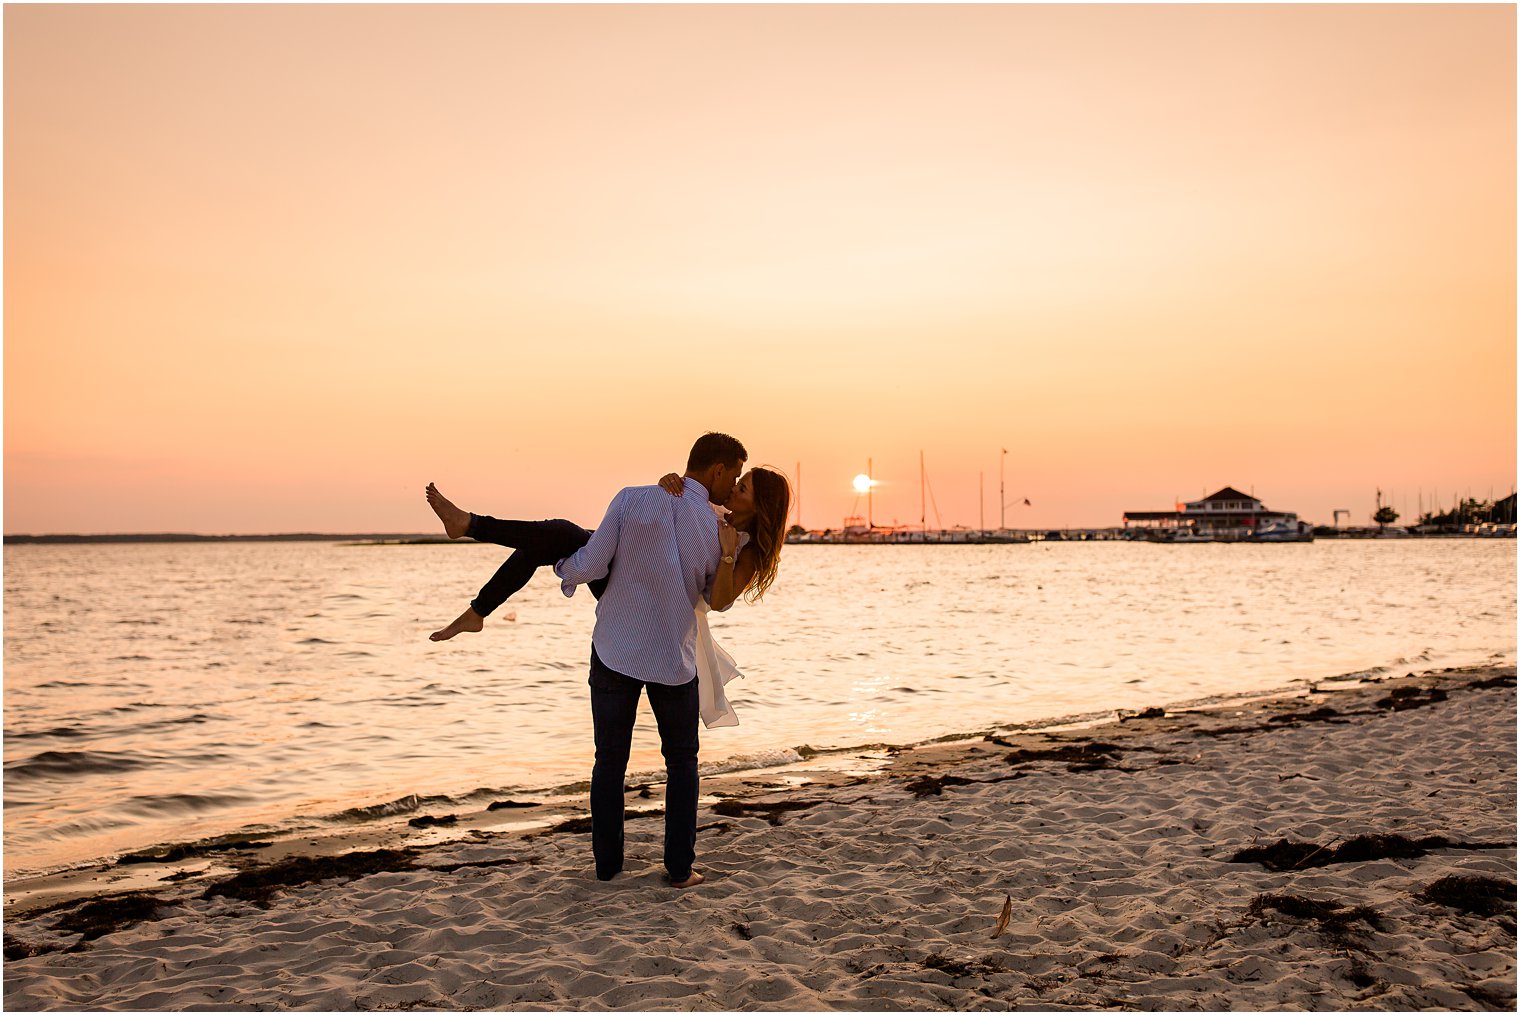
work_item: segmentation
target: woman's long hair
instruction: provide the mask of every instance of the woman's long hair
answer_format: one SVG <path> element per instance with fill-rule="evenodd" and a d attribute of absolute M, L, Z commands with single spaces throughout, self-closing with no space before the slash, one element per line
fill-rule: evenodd
<path fill-rule="evenodd" d="M 752 537 L 759 559 L 756 571 L 743 593 L 747 601 L 753 603 L 759 600 L 775 579 L 781 550 L 784 543 L 791 499 L 791 490 L 786 477 L 779 471 L 769 467 L 760 466 L 752 471 L 755 513 Z"/>

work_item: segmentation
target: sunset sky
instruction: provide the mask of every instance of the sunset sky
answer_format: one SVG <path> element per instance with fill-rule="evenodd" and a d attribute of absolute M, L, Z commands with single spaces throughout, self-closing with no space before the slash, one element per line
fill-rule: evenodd
<path fill-rule="evenodd" d="M 420 6 L 9 6 L 4 9 L 4 532 L 415 532 L 435 527 L 421 492 L 430 479 L 467 509 L 595 524 L 615 489 L 680 470 L 692 439 L 710 428 L 735 433 L 759 463 L 802 471 L 803 523 L 835 527 L 857 502 L 850 480 L 874 460 L 876 522 L 919 520 L 921 449 L 942 525 L 978 524 L 978 473 L 985 474 L 987 523 L 997 524 L 1000 449 L 1005 447 L 1010 526 L 1102 526 L 1231 484 L 1317 523 L 1344 507 L 1366 525 L 1380 487 L 1411 522 L 1420 496 L 1507 496 L 1516 480 L 1516 18 L 1513 6 L 604 7 Z"/>

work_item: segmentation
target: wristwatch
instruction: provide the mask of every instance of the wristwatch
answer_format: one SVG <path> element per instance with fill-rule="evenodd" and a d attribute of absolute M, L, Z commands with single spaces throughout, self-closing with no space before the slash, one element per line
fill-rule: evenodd
<path fill-rule="evenodd" d="M 726 555 L 722 558 L 722 562 L 726 564 L 731 564 L 735 563 L 735 558 L 731 555 Z"/>

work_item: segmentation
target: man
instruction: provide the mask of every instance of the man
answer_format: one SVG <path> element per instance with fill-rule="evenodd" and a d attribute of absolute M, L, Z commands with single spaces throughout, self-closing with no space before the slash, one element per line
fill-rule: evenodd
<path fill-rule="evenodd" d="M 696 672 L 696 604 L 711 599 L 715 582 L 730 586 L 735 558 L 720 546 L 720 521 L 710 505 L 727 501 L 748 455 L 741 443 L 724 433 L 707 433 L 693 444 L 683 479 L 685 491 L 702 496 L 673 497 L 658 486 L 624 488 L 616 496 L 586 546 L 554 566 L 568 597 L 576 585 L 607 577 L 607 586 L 597 605 L 589 679 L 596 753 L 591 786 L 592 842 L 597 878 L 608 881 L 623 869 L 624 780 L 639 696 L 646 689 L 656 719 L 667 770 L 664 863 L 673 886 L 686 889 L 702 882 L 703 876 L 693 870 L 696 827 L 699 693 Z"/>

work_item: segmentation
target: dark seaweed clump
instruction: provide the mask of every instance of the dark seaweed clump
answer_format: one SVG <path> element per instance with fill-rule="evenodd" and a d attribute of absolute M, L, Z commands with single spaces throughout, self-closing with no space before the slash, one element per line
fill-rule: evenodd
<path fill-rule="evenodd" d="M 1073 743 L 1051 748 L 1018 748 L 1004 757 L 1005 762 L 1012 765 L 1019 765 L 1042 761 L 1067 762 L 1068 770 L 1073 772 L 1119 767 L 1115 765 L 1127 749 L 1111 743 L 1094 742 L 1090 743 Z M 1134 747 L 1129 750 L 1143 750 L 1148 748 Z"/>
<path fill-rule="evenodd" d="M 1426 706 L 1448 699 L 1448 694 L 1440 688 L 1403 687 L 1394 689 L 1390 695 L 1375 702 L 1378 707 L 1389 708 L 1395 711 L 1402 711 Z"/>
<path fill-rule="evenodd" d="M 335 878 L 354 879 L 377 873 L 415 869 L 413 850 L 376 850 L 329 857 L 293 857 L 264 867 L 246 871 L 212 884 L 200 896 L 205 899 L 223 897 L 250 902 L 267 909 L 274 895 L 281 891 Z"/>
<path fill-rule="evenodd" d="M 1341 724 L 1347 723 L 1351 720 L 1342 717 L 1342 713 L 1330 707 L 1321 707 L 1307 712 L 1293 713 L 1286 713 L 1273 716 L 1268 719 L 1268 723 L 1287 723 L 1298 724 L 1304 722 L 1320 721 Z"/>
<path fill-rule="evenodd" d="M 1313 921 L 1319 930 L 1334 938 L 1352 932 L 1359 923 L 1378 931 L 1383 928 L 1382 917 L 1372 908 L 1365 906 L 1348 907 L 1344 904 L 1284 893 L 1257 895 L 1246 912 L 1249 917 L 1263 918 L 1270 910 L 1298 920 Z"/>
<path fill-rule="evenodd" d="M 1339 845 L 1317 845 L 1311 842 L 1298 842 L 1283 838 L 1270 845 L 1247 847 L 1237 851 L 1226 861 L 1233 863 L 1259 863 L 1268 870 L 1285 871 L 1325 866 L 1338 863 L 1359 862 L 1381 859 L 1411 859 L 1420 857 L 1435 849 L 1489 849 L 1506 848 L 1513 843 L 1469 843 L 1452 841 L 1443 836 L 1430 836 L 1414 839 L 1398 834 L 1369 834 L 1354 837 Z"/>
<path fill-rule="evenodd" d="M 956 960 L 942 953 L 929 954 L 921 963 L 927 969 L 942 971 L 953 977 L 974 976 L 984 976 L 1003 971 L 1002 966 L 992 963 L 972 960 L 968 961 Z"/>
<path fill-rule="evenodd" d="M 1507 880 L 1475 875 L 1445 877 L 1427 886 L 1416 897 L 1423 901 L 1452 908 L 1468 914 L 1483 916 L 1516 916 L 1516 883 Z"/>
<path fill-rule="evenodd" d="M 156 852 L 151 851 L 124 855 L 116 861 L 116 866 L 155 863 L 171 863 L 186 859 L 202 857 L 214 853 L 239 850 L 255 850 L 269 847 L 274 844 L 269 841 L 246 841 L 202 845 L 188 844 L 177 844 Z"/>
<path fill-rule="evenodd" d="M 1503 674 L 1487 679 L 1470 682 L 1464 686 L 1470 689 L 1512 688 L 1516 686 L 1516 676 L 1512 674 Z"/>

